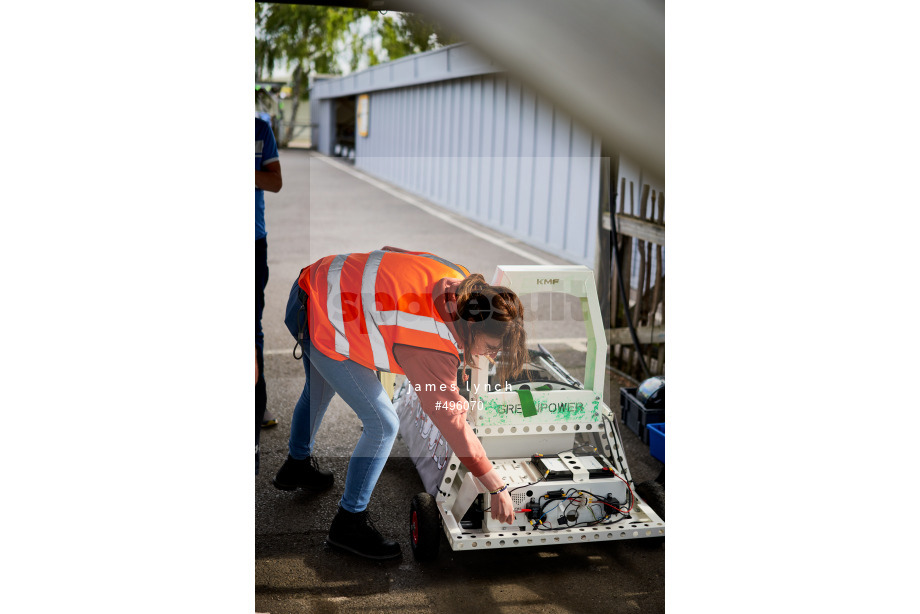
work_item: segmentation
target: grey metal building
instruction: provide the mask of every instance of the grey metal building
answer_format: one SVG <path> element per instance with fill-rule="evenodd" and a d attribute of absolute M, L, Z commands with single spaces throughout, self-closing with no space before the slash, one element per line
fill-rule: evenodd
<path fill-rule="evenodd" d="M 344 77 L 314 81 L 310 97 L 314 147 L 324 154 L 351 157 L 356 167 L 446 208 L 562 258 L 596 269 L 603 259 L 600 250 L 603 172 L 600 139 L 532 90 L 520 84 L 469 45 L 460 44 L 386 63 Z"/>

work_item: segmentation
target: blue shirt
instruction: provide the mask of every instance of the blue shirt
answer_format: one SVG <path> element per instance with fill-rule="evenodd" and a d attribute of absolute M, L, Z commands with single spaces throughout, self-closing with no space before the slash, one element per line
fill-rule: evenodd
<path fill-rule="evenodd" d="M 266 164 L 279 161 L 279 157 L 276 142 L 270 126 L 267 122 L 256 117 L 255 122 L 255 170 L 263 170 Z M 264 216 L 264 190 L 255 188 L 255 240 L 266 237 L 266 232 Z"/>

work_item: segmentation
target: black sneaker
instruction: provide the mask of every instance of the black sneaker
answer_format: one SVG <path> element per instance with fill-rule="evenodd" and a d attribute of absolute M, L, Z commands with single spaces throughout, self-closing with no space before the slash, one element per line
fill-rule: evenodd
<path fill-rule="evenodd" d="M 315 458 L 311 457 L 301 460 L 293 459 L 290 454 L 272 481 L 273 485 L 278 489 L 286 491 L 292 491 L 299 487 L 313 491 L 319 491 L 327 489 L 332 486 L 334 479 L 333 472 L 320 469 L 317 464 Z"/>
<path fill-rule="evenodd" d="M 333 521 L 327 539 L 329 544 L 367 558 L 376 559 L 389 559 L 399 557 L 401 553 L 401 548 L 397 542 L 383 538 L 368 516 L 367 510 L 354 513 L 349 512 L 340 507 Z"/>

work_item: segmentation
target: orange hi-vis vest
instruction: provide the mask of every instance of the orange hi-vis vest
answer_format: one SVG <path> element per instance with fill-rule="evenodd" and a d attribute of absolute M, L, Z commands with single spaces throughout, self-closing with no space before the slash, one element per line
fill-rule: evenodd
<path fill-rule="evenodd" d="M 436 308 L 432 294 L 435 283 L 444 278 L 463 278 L 469 275 L 468 270 L 437 256 L 421 252 L 398 252 L 379 250 L 373 252 L 326 256 L 302 270 L 298 285 L 306 293 L 310 338 L 314 346 L 325 355 L 335 360 L 349 359 L 370 369 L 400 374 L 405 374 L 393 358 L 393 344 L 401 344 L 451 353 L 459 357 L 459 348 L 456 340 Z"/>

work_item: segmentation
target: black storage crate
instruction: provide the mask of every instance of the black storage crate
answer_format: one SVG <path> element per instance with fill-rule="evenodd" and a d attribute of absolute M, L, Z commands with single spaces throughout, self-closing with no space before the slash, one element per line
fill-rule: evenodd
<path fill-rule="evenodd" d="M 643 403 L 639 401 L 635 395 L 638 388 L 620 388 L 621 406 L 621 418 L 630 430 L 637 434 L 647 446 L 649 442 L 649 435 L 646 425 L 665 422 L 665 409 L 646 409 Z"/>

